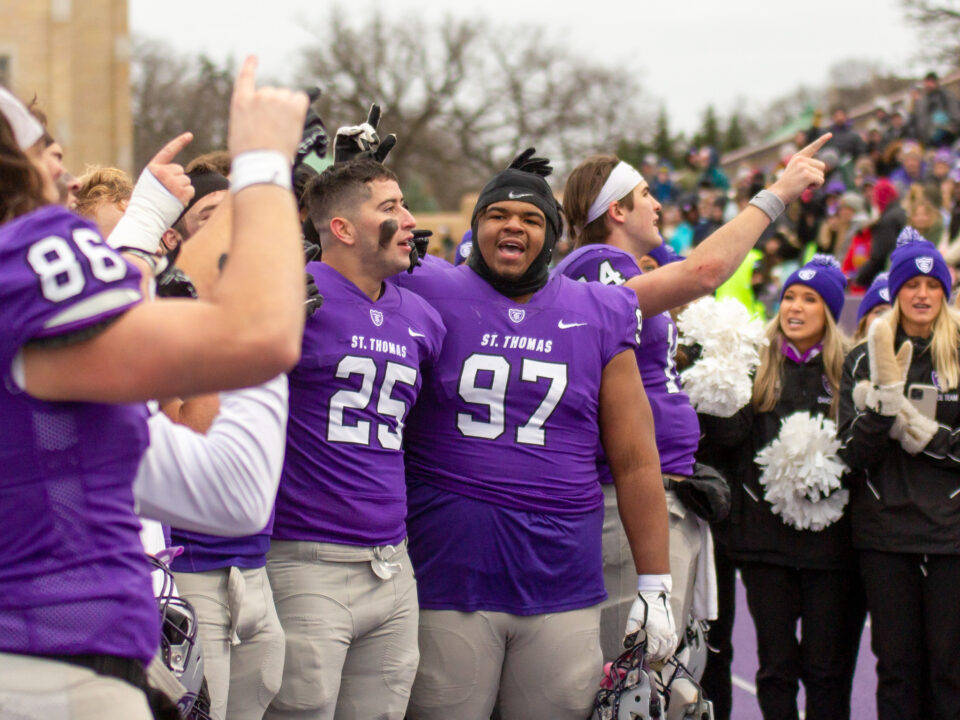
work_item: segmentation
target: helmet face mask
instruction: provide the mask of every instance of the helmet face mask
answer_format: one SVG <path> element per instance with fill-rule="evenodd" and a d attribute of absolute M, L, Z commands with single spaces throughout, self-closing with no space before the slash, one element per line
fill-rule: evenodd
<path fill-rule="evenodd" d="M 157 604 L 161 619 L 160 656 L 165 666 L 186 689 L 186 693 L 175 702 L 184 718 L 188 720 L 204 720 L 208 717 L 209 697 L 206 691 L 203 669 L 203 662 L 198 635 L 198 618 L 193 606 L 185 599 L 177 596 L 172 574 L 168 566 L 162 560 L 150 557 L 156 572 L 162 573 L 162 581 L 156 593 Z"/>
<path fill-rule="evenodd" d="M 659 671 L 651 669 L 645 662 L 645 643 L 639 643 L 625 652 L 607 667 L 595 703 L 591 720 L 652 720 L 659 717 L 668 720 L 713 720 L 713 704 L 704 698 L 699 682 L 705 668 L 707 648 L 703 624 L 692 620 L 684 634 L 683 640 L 675 655 L 667 660 Z"/>

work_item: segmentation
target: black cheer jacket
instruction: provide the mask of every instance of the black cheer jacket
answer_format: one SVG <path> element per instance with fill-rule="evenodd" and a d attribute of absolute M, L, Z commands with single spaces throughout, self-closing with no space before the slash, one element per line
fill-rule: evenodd
<path fill-rule="evenodd" d="M 820 570 L 848 570 L 853 566 L 854 556 L 850 540 L 850 527 L 847 513 L 837 522 L 820 531 L 799 530 L 787 524 L 771 510 L 771 505 L 764 498 L 764 487 L 759 481 L 761 470 L 754 461 L 755 455 L 778 436 L 782 420 L 796 412 L 803 411 L 828 417 L 832 398 L 824 371 L 822 356 L 818 355 L 805 363 L 798 363 L 787 357 L 783 359 L 780 398 L 771 412 L 757 412 L 750 403 L 729 419 L 700 414 L 701 427 L 706 435 L 703 442 L 739 450 L 739 472 L 731 474 L 732 502 L 729 533 L 729 551 L 734 560 Z"/>
<path fill-rule="evenodd" d="M 913 457 L 888 435 L 893 419 L 869 411 L 857 412 L 852 397 L 853 387 L 858 381 L 869 378 L 869 358 L 865 343 L 854 348 L 845 361 L 840 402 L 840 434 L 844 444 L 840 455 L 855 472 L 850 476 L 851 504 L 850 509 L 854 544 L 858 549 L 905 553 L 960 554 L 960 397 L 956 388 L 939 393 L 936 416 L 940 428 L 924 451 Z M 933 368 L 928 339 L 910 338 L 914 345 L 914 352 L 906 383 L 933 384 Z M 907 336 L 899 328 L 895 341 L 898 349 Z"/>

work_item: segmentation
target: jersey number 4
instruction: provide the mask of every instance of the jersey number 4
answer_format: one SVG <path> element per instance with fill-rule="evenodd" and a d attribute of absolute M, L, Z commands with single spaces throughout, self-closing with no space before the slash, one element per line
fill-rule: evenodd
<path fill-rule="evenodd" d="M 481 354 L 473 354 L 466 359 L 461 372 L 458 391 L 461 399 L 469 404 L 487 406 L 487 420 L 479 419 L 472 413 L 462 412 L 457 414 L 457 427 L 464 436 L 491 440 L 499 438 L 505 432 L 505 407 L 511 367 L 507 359 L 501 356 Z M 543 378 L 551 380 L 546 394 L 526 423 L 516 428 L 516 442 L 520 444 L 545 446 L 544 425 L 561 401 L 568 383 L 566 364 L 551 363 L 524 358 L 521 365 L 520 379 L 524 382 L 536 383 Z M 481 372 L 485 376 L 483 384 L 480 384 Z"/>

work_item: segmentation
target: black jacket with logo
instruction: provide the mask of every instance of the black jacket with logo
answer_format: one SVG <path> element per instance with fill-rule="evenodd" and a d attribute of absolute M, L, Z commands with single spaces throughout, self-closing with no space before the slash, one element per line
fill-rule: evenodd
<path fill-rule="evenodd" d="M 844 444 L 841 456 L 854 472 L 849 479 L 854 546 L 860 549 L 905 553 L 960 554 L 960 397 L 956 388 L 939 393 L 936 415 L 940 428 L 924 451 L 913 457 L 888 435 L 893 420 L 870 411 L 858 412 L 853 404 L 852 391 L 856 382 L 869 378 L 869 357 L 865 342 L 853 350 L 845 361 L 840 401 L 840 434 Z M 906 384 L 935 384 L 928 339 L 910 338 L 915 346 Z M 895 341 L 898 348 L 907 337 L 899 328 Z"/>
<path fill-rule="evenodd" d="M 701 426 L 706 434 L 705 443 L 739 449 L 739 471 L 729 478 L 732 492 L 729 537 L 729 553 L 735 560 L 823 570 L 849 569 L 853 562 L 849 522 L 846 514 L 837 522 L 820 531 L 799 530 L 785 523 L 780 516 L 773 513 L 770 504 L 764 498 L 764 487 L 759 481 L 761 470 L 754 461 L 756 454 L 778 437 L 782 420 L 800 410 L 828 417 L 832 399 L 824 372 L 822 356 L 818 355 L 805 363 L 798 363 L 787 357 L 783 359 L 780 398 L 771 412 L 758 412 L 749 404 L 729 419 L 700 414 Z"/>

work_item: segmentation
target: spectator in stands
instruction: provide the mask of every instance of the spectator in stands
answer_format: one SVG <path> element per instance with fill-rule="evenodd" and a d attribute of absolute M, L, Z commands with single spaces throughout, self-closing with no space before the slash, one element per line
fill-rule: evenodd
<path fill-rule="evenodd" d="M 825 148 L 837 151 L 842 163 L 855 160 L 865 151 L 866 147 L 863 139 L 850 123 L 846 107 L 840 105 L 834 107 L 831 111 L 832 125 L 826 130 L 832 133 L 833 137 Z M 818 131 L 817 136 L 824 134 Z"/>
<path fill-rule="evenodd" d="M 855 284 L 868 287 L 876 275 L 883 270 L 891 253 L 896 245 L 896 240 L 900 232 L 907 224 L 906 214 L 899 201 L 900 196 L 896 188 L 889 180 L 880 179 L 874 187 L 872 201 L 879 214 L 878 220 L 872 227 L 871 251 L 869 259 L 862 265 L 855 278 Z"/>
<path fill-rule="evenodd" d="M 923 79 L 922 91 L 914 104 L 913 121 L 918 139 L 923 143 L 938 147 L 950 145 L 956 138 L 960 124 L 960 106 L 955 96 L 940 87 L 937 73 L 930 71 Z"/>
<path fill-rule="evenodd" d="M 902 145 L 899 156 L 900 166 L 894 169 L 889 176 L 889 180 L 895 184 L 901 197 L 905 196 L 910 186 L 925 181 L 927 168 L 923 160 L 923 148 L 915 142 L 909 141 Z"/>

